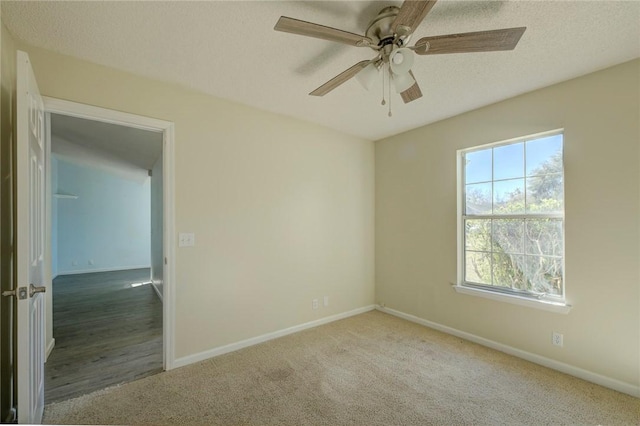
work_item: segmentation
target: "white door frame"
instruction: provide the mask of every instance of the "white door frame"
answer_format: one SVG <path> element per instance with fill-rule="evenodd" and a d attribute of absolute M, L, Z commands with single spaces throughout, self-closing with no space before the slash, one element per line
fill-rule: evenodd
<path fill-rule="evenodd" d="M 174 123 L 157 119 L 59 99 L 43 96 L 45 111 L 48 117 L 53 113 L 146 130 L 154 131 L 163 133 L 163 249 L 164 260 L 163 283 L 163 370 L 171 370 L 175 364 L 175 285 L 174 235 Z M 46 247 L 48 251 L 47 259 L 51 260 L 51 224 L 49 219 L 46 230 Z M 47 199 L 51 199 L 50 173 L 47 173 Z M 48 124 L 46 134 L 47 144 L 50 148 L 51 132 Z M 51 268 L 45 268 L 45 275 L 48 271 L 47 282 L 51 282 Z M 47 169 L 50 169 L 50 158 L 47 158 Z"/>

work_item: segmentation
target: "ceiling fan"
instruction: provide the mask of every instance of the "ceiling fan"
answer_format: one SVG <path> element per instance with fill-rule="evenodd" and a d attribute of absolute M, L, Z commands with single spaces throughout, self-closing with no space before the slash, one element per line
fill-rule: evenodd
<path fill-rule="evenodd" d="M 368 89 L 381 70 L 388 70 L 390 80 L 406 104 L 423 96 L 411 70 L 415 54 L 422 55 L 513 50 L 527 27 L 522 27 L 424 37 L 418 40 L 414 46 L 407 47 L 410 37 L 435 4 L 437 0 L 406 1 L 400 7 L 394 6 L 384 7 L 371 22 L 363 35 L 353 33 L 284 16 L 280 17 L 274 29 L 279 31 L 312 37 L 359 47 L 367 47 L 373 49 L 377 54 L 373 59 L 361 61 L 339 74 L 310 93 L 314 96 L 323 96 L 355 76 Z"/>

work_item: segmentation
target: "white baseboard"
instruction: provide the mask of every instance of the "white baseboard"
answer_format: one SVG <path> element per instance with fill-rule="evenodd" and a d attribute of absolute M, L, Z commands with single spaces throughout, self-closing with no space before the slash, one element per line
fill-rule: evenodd
<path fill-rule="evenodd" d="M 45 353 L 45 364 L 49 356 L 54 348 L 55 344 L 55 338 L 52 338 L 48 343 L 46 346 Z"/>
<path fill-rule="evenodd" d="M 635 385 L 595 373 L 587 370 L 519 349 L 497 342 L 466 332 L 395 310 L 386 307 L 376 306 L 377 310 L 396 316 L 421 325 L 494 349 L 561 372 L 635 397 L 640 397 L 640 386 Z"/>
<path fill-rule="evenodd" d="M 156 294 L 159 298 L 162 303 L 163 300 L 163 296 L 159 289 L 158 289 L 156 285 L 152 280 L 151 285 L 154 290 Z"/>
<path fill-rule="evenodd" d="M 173 364 L 173 368 L 177 368 L 224 354 L 271 340 L 304 330 L 322 325 L 370 311 L 375 309 L 375 305 L 370 305 L 364 307 L 301 324 L 241 341 L 176 359 Z"/>
<path fill-rule="evenodd" d="M 105 268 L 85 269 L 81 270 L 59 271 L 55 276 L 66 275 L 83 274 L 87 273 L 106 272 L 126 270 L 141 269 L 150 269 L 150 265 L 143 265 L 139 266 L 135 266 L 113 267 Z"/>

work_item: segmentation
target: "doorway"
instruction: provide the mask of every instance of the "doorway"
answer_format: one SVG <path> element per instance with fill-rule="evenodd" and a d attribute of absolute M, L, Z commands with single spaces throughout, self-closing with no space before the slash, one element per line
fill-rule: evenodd
<path fill-rule="evenodd" d="M 173 124 L 167 122 L 45 97 L 48 146 L 48 170 L 47 191 L 52 201 L 47 211 L 50 258 L 49 277 L 53 278 L 52 291 L 47 295 L 46 340 L 48 363 L 45 367 L 48 383 L 63 387 L 57 396 L 47 395 L 46 404 L 115 384 L 137 379 L 172 367 L 173 351 L 172 228 L 172 182 Z M 58 221 L 63 210 L 60 206 L 78 200 L 79 194 L 57 182 L 61 165 L 69 169 L 77 166 L 67 164 L 72 156 L 82 159 L 81 168 L 94 167 L 99 175 L 108 172 L 116 175 L 115 180 L 146 180 L 150 215 L 148 221 L 150 236 L 146 262 L 134 259 L 131 249 L 125 256 L 130 262 L 116 259 L 104 250 L 91 254 L 90 248 L 79 250 L 78 260 L 61 251 Z M 70 335 L 84 343 L 78 351 L 65 353 L 69 339 L 64 337 L 66 343 L 55 340 L 65 322 L 71 326 Z M 105 374 L 100 379 L 79 370 L 82 361 L 73 368 L 75 357 L 82 357 L 82 352 L 95 358 L 94 362 L 84 359 Z M 102 313 L 103 326 L 95 322 L 96 316 L 85 325 L 79 324 L 79 316 L 72 314 L 65 300 L 84 312 Z M 137 164 L 149 149 L 142 138 L 126 138 L 132 134 L 140 136 L 141 132 L 155 139 L 158 145 L 156 154 L 147 154 L 147 164 Z M 93 142 L 93 146 L 87 146 L 88 135 L 105 134 L 111 137 Z M 118 334 L 131 345 L 109 344 L 109 339 Z M 109 193 L 108 187 L 94 180 L 92 191 L 100 193 L 100 188 Z M 66 365 L 73 373 L 59 377 Z M 67 132 L 65 140 L 59 141 L 61 129 Z M 123 209 L 134 208 L 123 201 L 119 207 Z M 56 358 L 56 346 L 64 356 Z M 84 298 L 76 291 L 81 288 L 86 293 Z M 90 343 L 90 338 L 98 338 L 94 345 Z M 107 336 L 100 341 L 101 331 Z M 97 349 L 99 354 L 89 355 Z"/>

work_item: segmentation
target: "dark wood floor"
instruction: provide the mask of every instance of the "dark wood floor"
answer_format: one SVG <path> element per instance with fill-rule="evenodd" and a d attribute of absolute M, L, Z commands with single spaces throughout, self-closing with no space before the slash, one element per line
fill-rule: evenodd
<path fill-rule="evenodd" d="M 64 400 L 110 386 L 142 378 L 162 371 L 162 304 L 151 285 L 132 287 L 130 283 L 149 282 L 149 269 L 132 270 L 60 276 L 53 281 L 53 320 L 55 347 L 45 365 L 45 403 Z"/>

